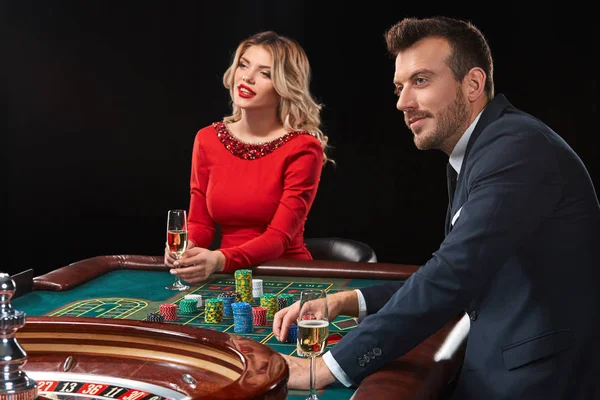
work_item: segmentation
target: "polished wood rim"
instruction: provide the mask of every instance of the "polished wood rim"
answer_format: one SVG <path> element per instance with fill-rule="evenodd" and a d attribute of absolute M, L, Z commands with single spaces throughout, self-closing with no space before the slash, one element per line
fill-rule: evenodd
<path fill-rule="evenodd" d="M 419 267 L 414 265 L 378 263 L 307 260 L 280 259 L 266 262 L 260 265 L 252 267 L 253 276 L 267 275 L 298 277 L 312 277 L 358 279 L 393 280 L 407 280 Z M 43 275 L 33 278 L 34 290 L 40 290 L 59 291 L 68 290 L 113 270 L 124 269 L 152 270 L 163 271 L 167 270 L 162 256 L 119 255 L 93 257 L 73 263 Z"/>
<path fill-rule="evenodd" d="M 140 337 L 136 335 L 127 336 L 119 333 L 113 335 L 55 331 L 45 331 L 43 332 L 19 332 L 19 342 L 27 344 L 28 350 L 40 352 L 45 351 L 64 352 L 67 345 L 69 348 L 68 353 L 79 354 L 87 354 L 91 353 L 122 357 L 159 359 L 202 368 L 215 372 L 223 369 L 220 365 L 227 365 L 222 374 L 232 379 L 236 379 L 240 376 L 244 366 L 242 361 L 239 357 L 204 344 L 190 344 L 168 341 L 166 336 L 162 340 Z"/>
<path fill-rule="evenodd" d="M 157 376 L 163 385 L 183 393 L 193 400 L 209 398 L 222 399 L 285 399 L 287 395 L 287 381 L 289 377 L 289 370 L 282 356 L 267 346 L 237 335 L 200 328 L 166 323 L 92 318 L 60 317 L 28 317 L 25 326 L 18 331 L 16 336 L 19 343 L 25 349 L 28 358 L 23 371 L 48 370 L 50 365 L 56 373 L 67 372 L 63 370 L 63 363 L 57 361 L 70 357 L 81 361 L 76 372 L 113 376 L 157 384 Z M 174 385 L 182 374 L 189 374 L 202 383 L 195 388 L 182 383 Z M 128 368 L 122 370 L 114 369 L 117 364 L 140 366 L 138 371 Z M 93 371 L 85 371 L 86 364 L 93 365 Z"/>

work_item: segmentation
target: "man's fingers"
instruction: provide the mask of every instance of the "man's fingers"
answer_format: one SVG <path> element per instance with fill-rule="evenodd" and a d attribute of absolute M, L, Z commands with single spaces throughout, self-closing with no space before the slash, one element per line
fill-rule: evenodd
<path fill-rule="evenodd" d="M 273 330 L 274 334 L 279 341 L 283 341 L 286 339 L 287 335 L 287 331 L 283 331 L 281 330 L 282 324 L 283 319 L 286 314 L 288 310 L 288 306 L 275 314 L 273 322 Z"/>
<path fill-rule="evenodd" d="M 293 313 L 291 312 L 287 312 L 283 318 L 282 323 L 281 329 L 282 331 L 282 335 L 284 335 L 284 339 L 286 337 L 290 327 L 291 326 L 294 319 L 293 317 Z"/>
<path fill-rule="evenodd" d="M 289 313 L 287 308 L 286 310 L 286 314 L 282 315 L 280 327 L 280 334 L 282 338 L 282 342 L 287 336 L 287 334 L 289 330 L 289 322 L 287 322 L 287 320 Z"/>
<path fill-rule="evenodd" d="M 289 329 L 297 318 L 299 313 L 299 302 L 297 302 L 292 305 L 286 308 L 285 307 L 286 313 L 282 317 L 281 325 L 280 330 L 281 330 L 281 334 L 285 340 L 285 338 Z"/>

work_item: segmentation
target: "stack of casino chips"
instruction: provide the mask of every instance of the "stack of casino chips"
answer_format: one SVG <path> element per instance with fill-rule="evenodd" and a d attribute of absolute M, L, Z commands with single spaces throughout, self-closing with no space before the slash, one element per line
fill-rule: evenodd
<path fill-rule="evenodd" d="M 196 307 L 197 309 L 201 309 L 202 307 L 202 296 L 199 294 L 189 294 L 184 296 L 185 299 L 193 299 L 197 302 Z"/>
<path fill-rule="evenodd" d="M 236 301 L 237 296 L 236 292 L 228 291 L 230 292 L 224 292 L 219 294 L 218 297 L 219 298 L 223 300 L 223 316 L 230 317 L 234 316 L 233 315 L 232 309 L 231 305 Z"/>
<path fill-rule="evenodd" d="M 175 304 L 168 303 L 166 304 L 161 304 L 159 307 L 159 312 L 163 315 L 164 315 L 166 321 L 172 321 L 177 320 L 177 305 Z"/>
<path fill-rule="evenodd" d="M 277 296 L 278 300 L 278 305 L 279 309 L 284 308 L 291 305 L 295 302 L 295 299 L 293 295 L 288 293 L 282 293 Z M 284 300 L 279 301 L 281 300 L 279 299 L 285 299 L 285 303 L 284 304 Z"/>
<path fill-rule="evenodd" d="M 263 280 L 261 279 L 252 279 L 252 294 L 253 298 L 258 299 L 263 295 Z"/>
<path fill-rule="evenodd" d="M 252 302 L 252 270 L 236 270 L 235 273 L 235 279 L 236 291 L 240 296 L 240 301 L 250 303 Z"/>
<path fill-rule="evenodd" d="M 152 312 L 147 314 L 146 321 L 155 322 L 164 322 L 165 320 L 165 316 L 159 312 Z"/>
<path fill-rule="evenodd" d="M 295 344 L 297 340 L 297 331 L 298 327 L 297 325 L 294 325 L 290 326 L 286 340 L 286 343 L 293 343 Z"/>
<path fill-rule="evenodd" d="M 277 311 L 278 311 L 278 307 L 277 298 L 275 294 L 269 293 L 267 294 L 263 294 L 260 298 L 260 306 L 266 308 L 267 310 L 267 318 L 272 319 Z"/>
<path fill-rule="evenodd" d="M 253 333 L 253 314 L 252 307 L 249 303 L 245 302 L 236 302 L 231 304 L 232 308 L 234 321 L 234 333 Z"/>
<path fill-rule="evenodd" d="M 185 298 L 179 301 L 179 312 L 185 314 L 191 314 L 197 312 L 197 300 L 196 300 L 192 298 Z"/>
<path fill-rule="evenodd" d="M 253 314 L 254 324 L 256 326 L 263 326 L 267 325 L 267 309 L 263 307 L 253 307 L 252 310 Z"/>
<path fill-rule="evenodd" d="M 205 305 L 205 312 L 204 317 L 205 323 L 218 323 L 222 322 L 223 316 L 223 300 L 218 298 L 212 298 L 206 300 Z"/>
<path fill-rule="evenodd" d="M 286 307 L 287 307 L 287 300 L 285 297 L 277 296 L 277 306 L 278 310 L 280 310 Z"/>

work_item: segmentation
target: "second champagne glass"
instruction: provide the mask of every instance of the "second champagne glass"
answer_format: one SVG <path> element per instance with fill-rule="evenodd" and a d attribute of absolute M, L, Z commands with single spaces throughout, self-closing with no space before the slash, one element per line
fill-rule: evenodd
<path fill-rule="evenodd" d="M 329 327 L 327 297 L 325 290 L 317 289 L 306 289 L 301 292 L 300 299 L 300 310 L 298 318 L 297 353 L 303 357 L 310 357 L 310 388 L 308 400 L 318 400 L 315 390 L 315 369 L 314 371 L 315 358 L 323 354 L 326 347 L 329 334 Z"/>
<path fill-rule="evenodd" d="M 167 226 L 167 244 L 169 251 L 173 254 L 176 259 L 180 259 L 182 254 L 184 253 L 187 248 L 188 240 L 187 215 L 186 210 L 178 209 L 168 211 Z M 175 282 L 171 285 L 167 286 L 166 289 L 173 290 L 185 290 L 189 288 L 189 286 L 182 284 L 179 275 L 176 276 Z"/>

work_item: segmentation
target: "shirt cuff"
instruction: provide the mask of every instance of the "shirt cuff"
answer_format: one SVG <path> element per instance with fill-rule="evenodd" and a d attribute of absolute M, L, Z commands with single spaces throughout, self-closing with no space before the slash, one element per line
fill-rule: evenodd
<path fill-rule="evenodd" d="M 332 356 L 330 350 L 321 356 L 323 360 L 331 372 L 337 380 L 347 387 L 353 386 L 349 378 L 346 374 L 341 368 L 337 362 Z"/>
<path fill-rule="evenodd" d="M 359 312 L 358 317 L 358 322 L 362 321 L 367 315 L 367 308 L 365 299 L 362 293 L 359 289 L 354 290 L 356 291 L 358 299 L 358 308 Z"/>

